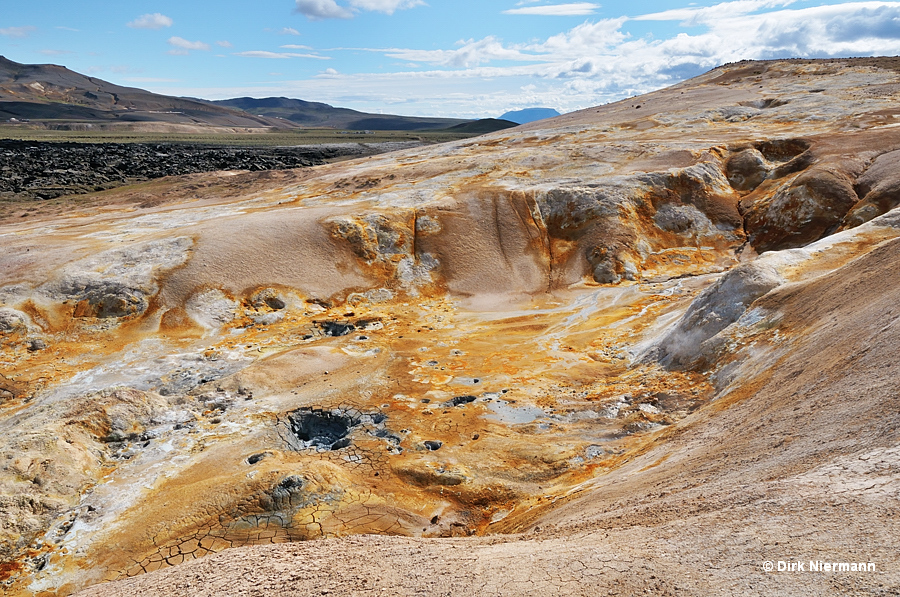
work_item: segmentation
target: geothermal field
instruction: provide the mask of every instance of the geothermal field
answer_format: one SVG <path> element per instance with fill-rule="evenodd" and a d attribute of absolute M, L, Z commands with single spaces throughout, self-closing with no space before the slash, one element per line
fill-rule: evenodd
<path fill-rule="evenodd" d="M 0 585 L 9 596 L 534 595 L 896 595 L 900 589 L 900 352 L 900 58 L 739 62 L 654 93 L 477 137 L 293 170 L 188 174 L 84 195 L 68 203 L 24 201 L 3 210 L 0 231 Z M 803 573 L 777 570 L 800 562 Z"/>

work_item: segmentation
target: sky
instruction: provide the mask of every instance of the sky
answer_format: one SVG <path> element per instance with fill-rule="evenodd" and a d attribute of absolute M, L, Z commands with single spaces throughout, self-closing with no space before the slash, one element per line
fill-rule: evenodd
<path fill-rule="evenodd" d="M 471 118 L 496 117 L 509 110 L 546 106 L 566 112 L 614 101 L 670 85 L 731 61 L 788 57 L 840 57 L 900 54 L 900 2 L 805 0 L 668 1 L 464 0 L 165 0 L 114 2 L 95 0 L 0 0 L 0 55 L 21 63 L 53 63 L 118 84 L 144 88 L 158 93 L 213 99 L 285 96 L 377 113 Z"/>

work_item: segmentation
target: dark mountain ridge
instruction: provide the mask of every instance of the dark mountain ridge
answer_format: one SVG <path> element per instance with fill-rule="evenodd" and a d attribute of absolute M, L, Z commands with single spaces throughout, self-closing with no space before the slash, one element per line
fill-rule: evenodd
<path fill-rule="evenodd" d="M 246 97 L 214 101 L 157 94 L 138 88 L 121 86 L 53 64 L 21 64 L 0 56 L 0 121 L 40 121 L 51 127 L 71 126 L 72 122 L 105 124 L 122 123 L 138 126 L 142 123 L 161 123 L 177 125 L 254 128 L 328 128 L 354 130 L 389 130 L 404 131 L 445 129 L 474 121 L 464 119 L 419 117 L 367 113 L 322 103 L 282 97 L 274 97 L 258 99 Z"/>
<path fill-rule="evenodd" d="M 281 97 L 258 98 L 243 97 L 210 102 L 216 105 L 239 109 L 254 115 L 287 120 L 305 127 L 323 127 L 353 130 L 437 130 L 471 122 L 465 119 L 418 117 L 367 113 L 345 108 L 334 107 L 328 104 Z"/>
<path fill-rule="evenodd" d="M 0 56 L 0 119 L 58 120 L 69 119 L 92 121 L 159 122 L 221 126 L 257 127 L 287 126 L 284 124 L 199 100 L 161 95 L 137 88 L 120 86 L 97 78 L 86 76 L 59 65 L 47 64 L 30 65 L 17 63 Z"/>

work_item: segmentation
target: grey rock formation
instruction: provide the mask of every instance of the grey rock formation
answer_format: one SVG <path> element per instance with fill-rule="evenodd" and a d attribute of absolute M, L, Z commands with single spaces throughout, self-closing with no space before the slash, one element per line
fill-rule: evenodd
<path fill-rule="evenodd" d="M 0 334 L 7 334 L 27 330 L 30 319 L 25 313 L 8 307 L 4 307 L 0 309 Z"/>
<path fill-rule="evenodd" d="M 59 279 L 43 286 L 44 293 L 53 299 L 75 302 L 74 317 L 119 318 L 142 314 L 148 309 L 150 299 L 160 290 L 155 277 L 161 272 L 177 267 L 187 260 L 192 242 L 190 238 L 181 237 L 164 240 L 146 242 L 124 248 L 107 251 L 75 262 L 67 266 Z"/>
<path fill-rule="evenodd" d="M 726 171 L 728 180 L 732 187 L 739 191 L 752 191 L 766 178 L 771 166 L 760 151 L 754 148 L 749 148 L 735 154 L 729 158 L 726 164 Z"/>
<path fill-rule="evenodd" d="M 900 151 L 893 151 L 878 156 L 867 170 L 856 182 L 856 189 L 861 199 L 846 215 L 843 222 L 843 228 L 851 228 L 857 226 L 889 211 L 900 204 Z"/>
<path fill-rule="evenodd" d="M 690 368 L 700 364 L 709 357 L 713 347 L 709 342 L 714 336 L 739 319 L 755 300 L 784 283 L 784 279 L 774 266 L 762 260 L 741 265 L 731 270 L 696 298 L 685 313 L 668 333 L 664 335 L 655 348 L 655 356 L 663 365 L 675 369 Z"/>
<path fill-rule="evenodd" d="M 792 180 L 783 184 L 774 195 L 754 202 L 746 214 L 745 227 L 750 242 L 759 252 L 799 247 L 819 239 L 837 230 L 846 214 L 859 201 L 850 178 L 843 172 L 832 167 L 817 166 L 804 172 Z"/>

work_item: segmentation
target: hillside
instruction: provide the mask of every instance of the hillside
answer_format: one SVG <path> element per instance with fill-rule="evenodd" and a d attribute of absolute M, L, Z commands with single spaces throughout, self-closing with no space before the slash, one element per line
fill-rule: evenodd
<path fill-rule="evenodd" d="M 96 78 L 85 76 L 58 65 L 29 65 L 17 63 L 0 56 L 0 120 L 23 119 L 47 121 L 72 121 L 106 123 L 164 123 L 176 125 L 204 125 L 222 127 L 285 127 L 282 123 L 192 99 L 171 97 L 152 93 L 141 89 L 119 86 Z"/>
<path fill-rule="evenodd" d="M 275 97 L 259 99 L 244 97 L 211 102 L 216 105 L 239 109 L 251 114 L 272 118 L 278 118 L 290 121 L 298 125 L 311 128 L 324 127 L 351 130 L 424 130 L 443 129 L 468 122 L 462 119 L 413 117 L 366 113 L 344 108 L 337 108 L 327 104 L 280 97 Z"/>
<path fill-rule="evenodd" d="M 325 104 L 285 98 L 243 98 L 215 101 L 165 96 L 140 89 L 120 86 L 72 71 L 62 66 L 48 64 L 34 65 L 19 64 L 0 56 L 0 121 L 27 120 L 53 128 L 69 128 L 88 125 L 153 131 L 166 124 L 173 131 L 194 131 L 201 127 L 261 129 L 266 128 L 291 129 L 296 127 L 401 131 L 443 129 L 468 122 L 462 119 L 413 117 L 384 114 L 371 114 Z"/>
<path fill-rule="evenodd" d="M 455 125 L 444 130 L 451 132 L 455 132 L 477 134 L 484 134 L 503 130 L 517 126 L 515 122 L 499 119 L 486 118 Z"/>
<path fill-rule="evenodd" d="M 469 139 L 290 171 L 196 174 L 117 189 L 73 201 L 13 204 L 0 219 L 0 448 L 0 581 L 10 596 L 493 595 L 887 595 L 899 592 L 900 437 L 897 281 L 900 277 L 900 58 L 737 62 L 657 92 Z M 804 563 L 804 572 L 778 571 L 778 562 Z"/>

